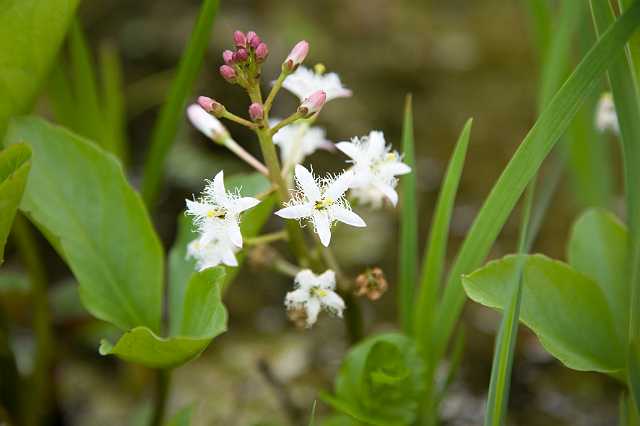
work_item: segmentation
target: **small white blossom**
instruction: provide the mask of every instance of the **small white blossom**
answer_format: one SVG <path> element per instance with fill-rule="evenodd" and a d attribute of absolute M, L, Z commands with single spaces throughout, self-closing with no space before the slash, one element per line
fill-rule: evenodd
<path fill-rule="evenodd" d="M 227 192 L 225 188 L 223 171 L 220 171 L 214 178 L 213 182 L 208 181 L 201 198 L 197 201 L 186 199 L 187 209 L 186 214 L 194 217 L 194 222 L 201 236 L 201 244 L 206 245 L 212 240 L 216 238 L 221 231 L 227 235 L 231 243 L 238 247 L 242 247 L 242 237 L 239 225 L 239 217 L 240 213 L 259 204 L 260 200 L 250 197 L 240 197 L 237 193 Z"/>
<path fill-rule="evenodd" d="M 617 135 L 620 135 L 620 130 L 619 123 L 615 107 L 611 93 L 604 93 L 601 97 L 598 103 L 596 115 L 596 126 L 599 131 L 603 132 L 610 131 Z"/>
<path fill-rule="evenodd" d="M 344 87 L 341 82 L 339 76 L 335 73 L 317 73 L 303 66 L 299 66 L 296 71 L 286 77 L 283 83 L 283 87 L 298 97 L 302 102 L 314 93 L 320 90 L 324 91 L 326 95 L 326 102 L 336 98 L 351 97 L 352 91 Z"/>
<path fill-rule="evenodd" d="M 287 309 L 304 309 L 306 313 L 306 323 L 307 327 L 311 327 L 316 321 L 321 308 L 341 318 L 345 305 L 343 299 L 334 291 L 336 283 L 334 271 L 328 270 L 320 275 L 316 275 L 311 271 L 307 269 L 299 272 L 294 279 L 294 290 L 287 293 L 285 300 L 285 305 Z"/>
<path fill-rule="evenodd" d="M 222 264 L 234 267 L 239 266 L 234 253 L 240 250 L 231 243 L 225 229 L 221 225 L 214 222 L 206 225 L 209 229 L 206 236 L 201 236 L 190 243 L 187 247 L 187 258 L 192 258 L 196 260 L 196 266 L 199 271 Z"/>
<path fill-rule="evenodd" d="M 279 210 L 274 214 L 287 219 L 308 219 L 314 225 L 314 230 L 318 235 L 322 244 L 328 247 L 331 237 L 330 228 L 337 220 L 352 226 L 361 227 L 367 226 L 361 217 L 351 211 L 350 207 L 343 195 L 350 186 L 353 178 L 351 172 L 346 172 L 334 178 L 327 179 L 319 183 L 306 168 L 300 165 L 295 166 L 295 179 L 299 190 L 285 208 Z"/>
<path fill-rule="evenodd" d="M 279 129 L 273 136 L 273 142 L 280 148 L 280 155 L 283 163 L 288 164 L 299 164 L 303 162 L 305 158 L 313 153 L 318 149 L 323 149 L 330 150 L 334 148 L 334 144 L 330 141 L 326 139 L 326 134 L 325 130 L 317 126 L 311 127 L 306 123 L 302 122 L 297 122 Z M 270 120 L 271 127 L 281 120 Z"/>
<path fill-rule="evenodd" d="M 229 137 L 229 133 L 225 127 L 217 118 L 213 116 L 199 105 L 197 104 L 192 104 L 187 109 L 187 114 L 194 127 L 195 127 L 207 137 L 218 143 L 223 143 Z"/>
<path fill-rule="evenodd" d="M 352 171 L 354 176 L 352 184 L 352 195 L 363 203 L 367 203 L 378 208 L 382 203 L 383 196 L 387 198 L 395 206 L 398 200 L 398 195 L 395 189 L 397 182 L 396 176 L 411 173 L 411 168 L 401 161 L 401 156 L 395 151 L 391 151 L 391 146 L 386 144 L 383 133 L 379 131 L 371 131 L 368 136 L 360 138 L 352 138 L 352 142 L 341 142 L 335 145 L 341 151 L 351 158 L 353 164 Z"/>

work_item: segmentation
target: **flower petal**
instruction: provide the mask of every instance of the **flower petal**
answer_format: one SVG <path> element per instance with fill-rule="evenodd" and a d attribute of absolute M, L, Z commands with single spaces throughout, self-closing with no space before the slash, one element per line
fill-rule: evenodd
<path fill-rule="evenodd" d="M 381 183 L 377 182 L 379 183 L 374 183 L 374 186 L 384 194 L 394 206 L 396 206 L 398 201 L 398 195 L 394 188 L 390 185 L 383 183 Z"/>
<path fill-rule="evenodd" d="M 312 174 L 303 166 L 298 164 L 295 168 L 295 175 L 298 185 L 301 189 L 308 200 L 313 202 L 319 200 L 321 196 L 320 190 Z"/>
<path fill-rule="evenodd" d="M 317 277 L 320 287 L 326 290 L 334 290 L 336 283 L 335 272 L 332 270 L 328 270 L 323 273 Z"/>
<path fill-rule="evenodd" d="M 297 204 L 288 206 L 277 211 L 274 214 L 286 219 L 299 219 L 309 217 L 312 215 L 313 205 L 309 203 L 303 204 Z"/>
<path fill-rule="evenodd" d="M 345 192 L 350 188 L 353 182 L 354 177 L 352 171 L 345 171 L 329 184 L 324 192 L 324 196 L 333 200 L 337 200 L 342 197 Z"/>
<path fill-rule="evenodd" d="M 349 142 L 340 142 L 335 145 L 338 150 L 339 150 L 345 154 L 353 160 L 357 160 L 361 155 L 360 150 L 356 144 Z"/>
<path fill-rule="evenodd" d="M 294 285 L 297 288 L 308 289 L 315 285 L 316 275 L 312 271 L 308 269 L 304 269 L 297 273 L 294 279 Z"/>
<path fill-rule="evenodd" d="M 214 199 L 221 203 L 227 200 L 226 190 L 224 184 L 224 171 L 222 170 L 215 175 L 213 182 L 213 193 Z"/>
<path fill-rule="evenodd" d="M 331 211 L 332 214 L 335 219 L 346 224 L 356 227 L 366 227 L 366 224 L 362 218 L 358 215 L 352 211 L 343 207 L 337 206 L 332 206 Z"/>
<path fill-rule="evenodd" d="M 240 248 L 243 246 L 243 241 L 238 221 L 234 218 L 228 218 L 225 222 L 227 232 L 231 243 Z"/>
<path fill-rule="evenodd" d="M 383 132 L 381 131 L 371 131 L 368 136 L 368 152 L 371 158 L 378 158 L 384 155 L 386 144 Z"/>
<path fill-rule="evenodd" d="M 252 197 L 242 197 L 233 201 L 233 206 L 236 213 L 239 213 L 254 207 L 260 203 L 260 200 Z"/>
<path fill-rule="evenodd" d="M 287 293 L 285 299 L 285 305 L 287 308 L 302 304 L 308 301 L 309 297 L 309 291 L 302 289 L 297 289 Z"/>
<path fill-rule="evenodd" d="M 342 318 L 342 313 L 346 306 L 343 300 L 336 292 L 332 291 L 327 291 L 327 294 L 320 299 L 321 305 L 327 310 L 331 313 L 336 315 Z"/>
<path fill-rule="evenodd" d="M 306 323 L 307 327 L 311 327 L 317 320 L 318 315 L 321 309 L 321 302 L 316 298 L 311 297 L 305 305 L 307 316 Z"/>
<path fill-rule="evenodd" d="M 224 250 L 222 254 L 222 261 L 225 265 L 233 267 L 237 267 L 238 263 L 234 253 L 232 249 L 228 248 L 229 249 Z"/>
<path fill-rule="evenodd" d="M 330 222 L 327 214 L 323 212 L 315 212 L 312 217 L 315 230 L 319 237 L 322 244 L 326 247 L 329 245 L 331 237 L 330 226 Z"/>
<path fill-rule="evenodd" d="M 385 164 L 381 167 L 383 174 L 389 174 L 394 176 L 407 174 L 411 172 L 411 168 L 407 165 L 401 162 L 397 161 L 398 162 L 393 162 Z"/>

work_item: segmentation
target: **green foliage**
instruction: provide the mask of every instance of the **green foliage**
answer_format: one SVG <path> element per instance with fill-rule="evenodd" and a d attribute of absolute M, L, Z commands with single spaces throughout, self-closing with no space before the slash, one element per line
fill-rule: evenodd
<path fill-rule="evenodd" d="M 419 399 L 424 387 L 424 364 L 418 354 L 414 341 L 400 334 L 390 333 L 368 338 L 351 349 L 344 360 L 335 382 L 335 396 L 323 395 L 323 399 L 340 411 L 360 421 L 375 425 L 404 425 L 413 423 L 416 419 Z"/>
<path fill-rule="evenodd" d="M 24 190 L 31 165 L 31 151 L 29 147 L 24 145 L 18 145 L 9 147 L 0 152 L 0 265 L 4 260 L 4 248 Z"/>
<path fill-rule="evenodd" d="M 540 255 L 527 256 L 524 262 L 521 316 L 521 321 L 536 333 L 544 347 L 553 355 L 569 367 L 578 370 L 617 373 L 624 368 L 624 345 L 617 335 L 611 310 L 602 291 L 596 282 L 565 264 Z M 500 260 L 491 262 L 469 275 L 463 277 L 464 288 L 471 299 L 486 306 L 503 310 L 510 294 L 510 287 L 516 284 L 513 279 L 517 272 L 518 256 L 508 256 Z"/>
<path fill-rule="evenodd" d="M 166 338 L 160 337 L 147 327 L 137 327 L 126 333 L 119 340 L 115 346 L 103 339 L 99 352 L 103 355 L 114 354 L 127 361 L 139 363 L 150 367 L 163 368 L 169 368 L 178 366 L 198 356 L 208 345 L 213 338 L 226 330 L 227 314 L 221 300 L 221 289 L 224 277 L 224 267 L 215 267 L 192 275 L 185 292 L 180 326 L 176 335 Z"/>
<path fill-rule="evenodd" d="M 52 0 L 48 1 L 32 0 L 3 0 L 0 9 L 0 94 L 0 139 L 4 134 L 9 118 L 14 115 L 26 112 L 30 107 L 62 42 L 68 26 L 75 12 L 79 0 Z"/>
<path fill-rule="evenodd" d="M 153 205 L 161 184 L 166 157 L 170 150 L 177 132 L 179 124 L 183 120 L 186 101 L 194 82 L 198 75 L 209 41 L 209 37 L 213 28 L 213 22 L 219 8 L 219 0 L 204 0 L 194 29 L 188 44 L 179 64 L 178 72 L 153 130 L 150 152 L 146 161 L 142 189 L 143 197 L 148 205 Z"/>
<path fill-rule="evenodd" d="M 191 423 L 191 419 L 193 412 L 193 404 L 183 408 L 178 411 L 171 419 L 167 424 L 167 426 L 189 426 Z"/>
<path fill-rule="evenodd" d="M 399 262 L 399 289 L 398 293 L 400 322 L 405 332 L 411 333 L 413 313 L 411 308 L 413 301 L 417 276 L 418 250 L 417 244 L 418 236 L 416 189 L 416 176 L 417 172 L 415 162 L 414 143 L 413 120 L 411 95 L 407 95 L 405 105 L 402 136 L 402 149 L 404 156 L 403 160 L 413 171 L 403 177 L 401 183 L 402 204 L 401 209 L 402 218 L 401 218 Z"/>
<path fill-rule="evenodd" d="M 94 144 L 63 129 L 36 118 L 20 118 L 12 123 L 7 136 L 7 144 L 14 144 L 26 141 L 33 151 L 33 166 L 20 208 L 35 222 L 69 265 L 80 285 L 80 296 L 86 308 L 96 317 L 112 323 L 122 329 L 144 326 L 159 333 L 160 324 L 163 278 L 163 255 L 162 248 L 140 197 L 127 182 L 120 165 L 113 156 L 106 153 Z"/>

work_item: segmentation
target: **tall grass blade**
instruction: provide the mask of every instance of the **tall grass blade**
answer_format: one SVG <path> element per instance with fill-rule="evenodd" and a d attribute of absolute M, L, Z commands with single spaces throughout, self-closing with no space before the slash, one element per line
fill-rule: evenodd
<path fill-rule="evenodd" d="M 429 239 L 427 243 L 423 260 L 419 291 L 418 297 L 414 314 L 416 340 L 424 353 L 428 342 L 427 330 L 429 321 L 434 310 L 443 273 L 446 255 L 451 217 L 459 184 L 464 166 L 473 120 L 469 119 L 466 123 L 459 137 L 447 168 L 435 208 L 435 212 L 432 220 Z"/>
<path fill-rule="evenodd" d="M 411 95 L 406 95 L 404 114 L 402 136 L 403 161 L 412 169 L 411 173 L 403 177 L 401 184 L 402 201 L 400 231 L 399 270 L 399 287 L 398 302 L 400 321 L 403 330 L 409 335 L 412 331 L 413 299 L 417 280 L 418 246 L 417 236 L 418 232 L 417 217 L 416 186 L 416 173 L 413 124 L 412 101 Z"/>
<path fill-rule="evenodd" d="M 122 66 L 116 48 L 109 44 L 105 44 L 100 47 L 99 61 L 101 80 L 101 90 L 103 110 L 103 118 L 107 124 L 105 127 L 106 132 L 105 137 L 105 147 L 116 155 L 125 166 L 128 162 L 128 147 L 126 137 L 126 118 L 123 81 L 122 78 Z"/>
<path fill-rule="evenodd" d="M 619 51 L 613 62 L 609 67 L 608 74 L 620 127 L 620 135 L 622 146 L 625 180 L 625 190 L 627 209 L 627 218 L 629 230 L 629 252 L 628 263 L 631 293 L 629 336 L 630 346 L 628 364 L 630 390 L 639 412 L 640 407 L 640 361 L 633 345 L 640 341 L 640 170 L 638 166 L 640 162 L 640 104 L 638 100 L 638 90 L 633 69 L 624 51 Z M 600 33 L 614 23 L 614 15 L 610 4 L 594 0 L 590 2 L 596 30 Z"/>
<path fill-rule="evenodd" d="M 162 109 L 157 120 L 152 133 L 150 151 L 145 163 L 142 186 L 142 195 L 147 205 L 151 207 L 157 198 L 163 176 L 163 169 L 167 155 L 173 143 L 180 123 L 183 119 L 186 102 L 202 64 L 213 26 L 213 22 L 219 6 L 219 0 L 203 0 L 199 15 L 187 47 L 178 67 L 178 72 L 168 95 L 167 100 Z"/>
<path fill-rule="evenodd" d="M 464 242 L 452 267 L 434 322 L 437 326 L 432 328 L 434 363 L 441 359 L 454 326 L 460 314 L 465 298 L 461 283 L 460 276 L 478 266 L 485 258 L 521 194 L 555 144 L 566 130 L 585 99 L 597 85 L 599 77 L 621 50 L 626 42 L 640 23 L 640 3 L 636 3 L 610 28 L 587 55 L 553 98 L 525 138 L 496 183 L 477 216 Z"/>
<path fill-rule="evenodd" d="M 541 62 L 544 62 L 544 59 L 547 55 L 550 44 L 551 29 L 550 24 L 552 22 L 551 15 L 552 17 L 550 2 L 537 0 L 527 0 L 526 2 L 529 13 L 528 16 L 532 30 L 535 42 Z"/>

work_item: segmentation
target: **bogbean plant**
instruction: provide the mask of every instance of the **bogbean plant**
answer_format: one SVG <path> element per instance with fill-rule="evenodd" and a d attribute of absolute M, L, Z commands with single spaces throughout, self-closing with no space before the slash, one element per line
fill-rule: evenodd
<path fill-rule="evenodd" d="M 268 265 L 291 278 L 292 289 L 281 297 L 291 320 L 305 328 L 313 327 L 323 310 L 344 319 L 352 345 L 344 357 L 332 391 L 322 391 L 320 397 L 338 413 L 325 421 L 325 425 L 437 425 L 440 404 L 455 374 L 463 349 L 463 334 L 455 327 L 467 294 L 471 299 L 505 312 L 496 343 L 485 424 L 504 424 L 518 319 L 533 329 L 547 350 L 570 368 L 603 372 L 627 386 L 630 398 L 623 398 L 623 424 L 635 424 L 640 382 L 638 326 L 640 250 L 638 175 L 640 124 L 633 50 L 625 55 L 625 45 L 640 23 L 640 2 L 622 4 L 624 12 L 617 20 L 604 2 L 591 2 L 599 38 L 554 96 L 546 98 L 539 117 L 489 193 L 445 276 L 448 229 L 470 137 L 471 120 L 464 126 L 443 179 L 421 268 L 418 263 L 416 188 L 411 102 L 405 105 L 401 154 L 390 147 L 380 130 L 333 145 L 315 122 L 326 103 L 352 94 L 334 73 L 327 73 L 323 66 L 304 67 L 310 44 L 299 41 L 282 63 L 280 73 L 263 96 L 271 80 L 261 72 L 270 48 L 254 31 L 233 33 L 234 50 L 224 50 L 220 76 L 248 93 L 248 119 L 227 110 L 218 100 L 200 96 L 185 112 L 192 124 L 214 142 L 224 146 L 257 171 L 252 175 L 228 176 L 217 170 L 197 197 L 187 197 L 185 213 L 178 218 L 178 236 L 169 254 L 165 293 L 164 253 L 147 211 L 156 198 L 162 167 L 205 47 L 218 2 L 206 1 L 153 136 L 142 186 L 144 201 L 128 182 L 122 167 L 122 145 L 97 138 L 94 142 L 37 117 L 14 117 L 9 124 L 0 158 L 0 255 L 10 230 L 30 276 L 37 346 L 32 381 L 20 381 L 6 333 L 0 333 L 2 372 L 0 421 L 31 425 L 45 422 L 52 399 L 50 375 L 54 345 L 46 290 L 47 278 L 29 222 L 33 223 L 74 273 L 82 303 L 89 313 L 123 331 L 116 343 L 104 338 L 98 352 L 155 369 L 157 381 L 151 425 L 164 425 L 171 370 L 198 357 L 227 326 L 227 314 L 221 299 L 223 290 L 233 279 L 251 247 L 268 248 Z M 623 147 L 628 226 L 605 210 L 590 210 L 576 221 L 569 240 L 567 263 L 528 253 L 535 232 L 534 183 L 538 170 L 607 69 L 613 96 L 604 97 L 595 122 L 619 134 Z M 354 200 L 360 210 L 399 204 L 401 217 L 398 285 L 398 331 L 365 337 L 354 294 L 378 300 L 389 285 L 378 267 L 354 278 L 344 271 L 330 249 L 335 226 L 352 226 L 369 233 L 364 220 L 349 205 Z M 0 40 L 15 40 L 8 46 L 35 45 L 43 49 L 42 62 L 20 59 L 19 52 L 3 59 L 42 78 L 74 11 L 73 1 L 48 33 L 0 29 Z M 528 185 L 518 253 L 481 266 L 499 233 Z M 21 102 L 2 104 L 0 124 L 26 110 L 38 87 L 10 74 L 8 90 L 22 95 Z M 345 168 L 337 176 L 317 171 L 306 160 L 316 149 L 333 149 Z M 235 141 L 220 120 L 227 119 L 254 131 L 261 151 L 261 160 Z M 300 98 L 299 108 L 284 119 L 270 117 L 275 100 L 282 87 Z M 34 10 L 17 1 L 5 22 L 28 20 Z M 282 219 L 283 230 L 260 234 L 264 223 L 274 214 Z M 85 54 L 78 28 L 70 34 L 76 60 Z M 98 105 L 82 109 L 60 102 L 70 112 L 101 111 Z M 188 411 L 180 411 L 172 424 L 188 424 Z M 113 119 L 113 104 L 106 103 L 104 119 Z M 32 19 L 51 15 L 40 10 Z M 287 246 L 289 253 L 275 250 Z"/>

